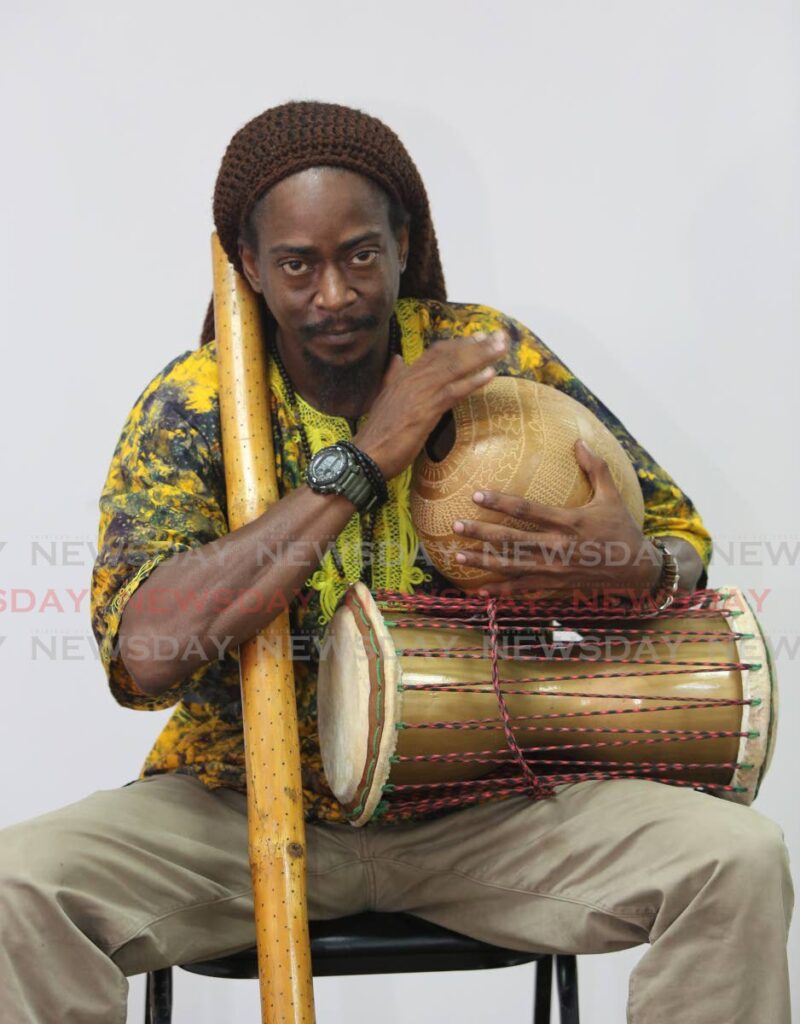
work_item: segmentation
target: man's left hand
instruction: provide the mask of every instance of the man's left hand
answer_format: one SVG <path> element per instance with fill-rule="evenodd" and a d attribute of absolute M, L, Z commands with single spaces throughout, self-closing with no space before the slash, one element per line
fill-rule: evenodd
<path fill-rule="evenodd" d="M 594 494 L 588 503 L 576 508 L 559 508 L 498 492 L 483 490 L 472 495 L 475 503 L 526 523 L 525 529 L 473 520 L 459 520 L 454 523 L 454 533 L 481 541 L 483 549 L 462 551 L 455 557 L 460 563 L 481 568 L 501 577 L 502 581 L 483 586 L 480 591 L 496 597 L 538 591 L 557 592 L 564 597 L 569 590 L 594 591 L 610 588 L 625 588 L 638 595 L 650 592 L 660 577 L 661 556 L 657 549 L 646 539 L 626 508 L 605 461 L 580 440 L 575 443 L 576 460 L 588 478 Z"/>

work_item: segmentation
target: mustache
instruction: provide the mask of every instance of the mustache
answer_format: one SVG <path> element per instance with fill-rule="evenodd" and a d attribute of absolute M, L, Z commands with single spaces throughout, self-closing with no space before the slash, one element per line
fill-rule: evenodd
<path fill-rule="evenodd" d="M 376 315 L 366 315 L 359 318 L 337 318 L 331 317 L 317 323 L 304 325 L 300 329 L 300 333 L 304 340 L 309 340 L 317 336 L 338 332 L 346 332 L 378 328 L 380 320 Z"/>

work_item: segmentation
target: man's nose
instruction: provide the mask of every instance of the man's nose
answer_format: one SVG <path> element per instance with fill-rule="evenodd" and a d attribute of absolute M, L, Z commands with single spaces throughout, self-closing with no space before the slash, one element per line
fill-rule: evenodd
<path fill-rule="evenodd" d="M 314 300 L 316 307 L 334 313 L 345 308 L 355 300 L 356 296 L 355 291 L 349 286 L 346 276 L 338 266 L 331 265 L 323 268 L 319 282 L 317 293 Z"/>

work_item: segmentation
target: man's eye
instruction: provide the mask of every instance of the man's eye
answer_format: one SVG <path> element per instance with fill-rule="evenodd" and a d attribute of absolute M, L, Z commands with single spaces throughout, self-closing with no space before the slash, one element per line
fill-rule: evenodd
<path fill-rule="evenodd" d="M 371 264 L 377 259 L 378 253 L 376 250 L 364 250 L 355 254 L 353 261 L 359 266 L 366 266 Z"/>
<path fill-rule="evenodd" d="M 281 265 L 282 269 L 291 276 L 295 276 L 304 273 L 308 268 L 307 264 L 303 261 L 298 259 L 285 260 Z"/>

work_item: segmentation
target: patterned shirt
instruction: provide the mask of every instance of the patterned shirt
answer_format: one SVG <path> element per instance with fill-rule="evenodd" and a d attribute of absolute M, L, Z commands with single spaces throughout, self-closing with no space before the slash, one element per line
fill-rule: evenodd
<path fill-rule="evenodd" d="M 115 450 L 101 499 L 98 553 L 92 580 L 92 625 L 113 696 L 125 707 L 146 710 L 177 706 L 146 759 L 141 775 L 176 772 L 193 775 L 211 788 L 227 787 L 242 791 L 246 788 L 242 717 L 237 652 L 229 649 L 156 697 L 140 692 L 120 658 L 118 633 L 126 602 L 162 560 L 211 542 L 228 532 L 220 432 L 216 343 L 204 347 L 179 356 L 150 382 L 132 409 Z M 486 306 L 403 299 L 394 307 L 402 331 L 402 355 L 408 364 L 436 339 L 504 329 L 512 340 L 507 357 L 497 366 L 500 373 L 526 377 L 560 389 L 590 409 L 614 434 L 635 466 L 645 501 L 644 533 L 649 536 L 672 535 L 690 542 L 707 566 L 711 549 L 710 537 L 691 501 L 610 412 L 529 329 Z M 294 661 L 307 820 L 343 821 L 342 810 L 328 789 L 322 770 L 316 722 L 316 644 L 309 643 L 309 654 Z M 305 470 L 299 431 L 275 373 L 271 379 L 271 408 L 279 489 L 282 495 L 302 484 Z M 330 612 L 331 598 L 313 577 L 291 611 L 292 631 L 317 636 Z M 309 431 L 312 450 L 351 435 L 347 420 L 313 410 L 299 399 L 305 425 L 307 414 L 316 427 Z M 347 573 L 358 579 L 361 557 L 359 516 L 354 516 L 337 541 Z M 406 589 L 416 588 L 429 568 L 421 552 L 402 582 Z M 390 502 L 408 503 L 408 487 L 392 487 Z"/>

